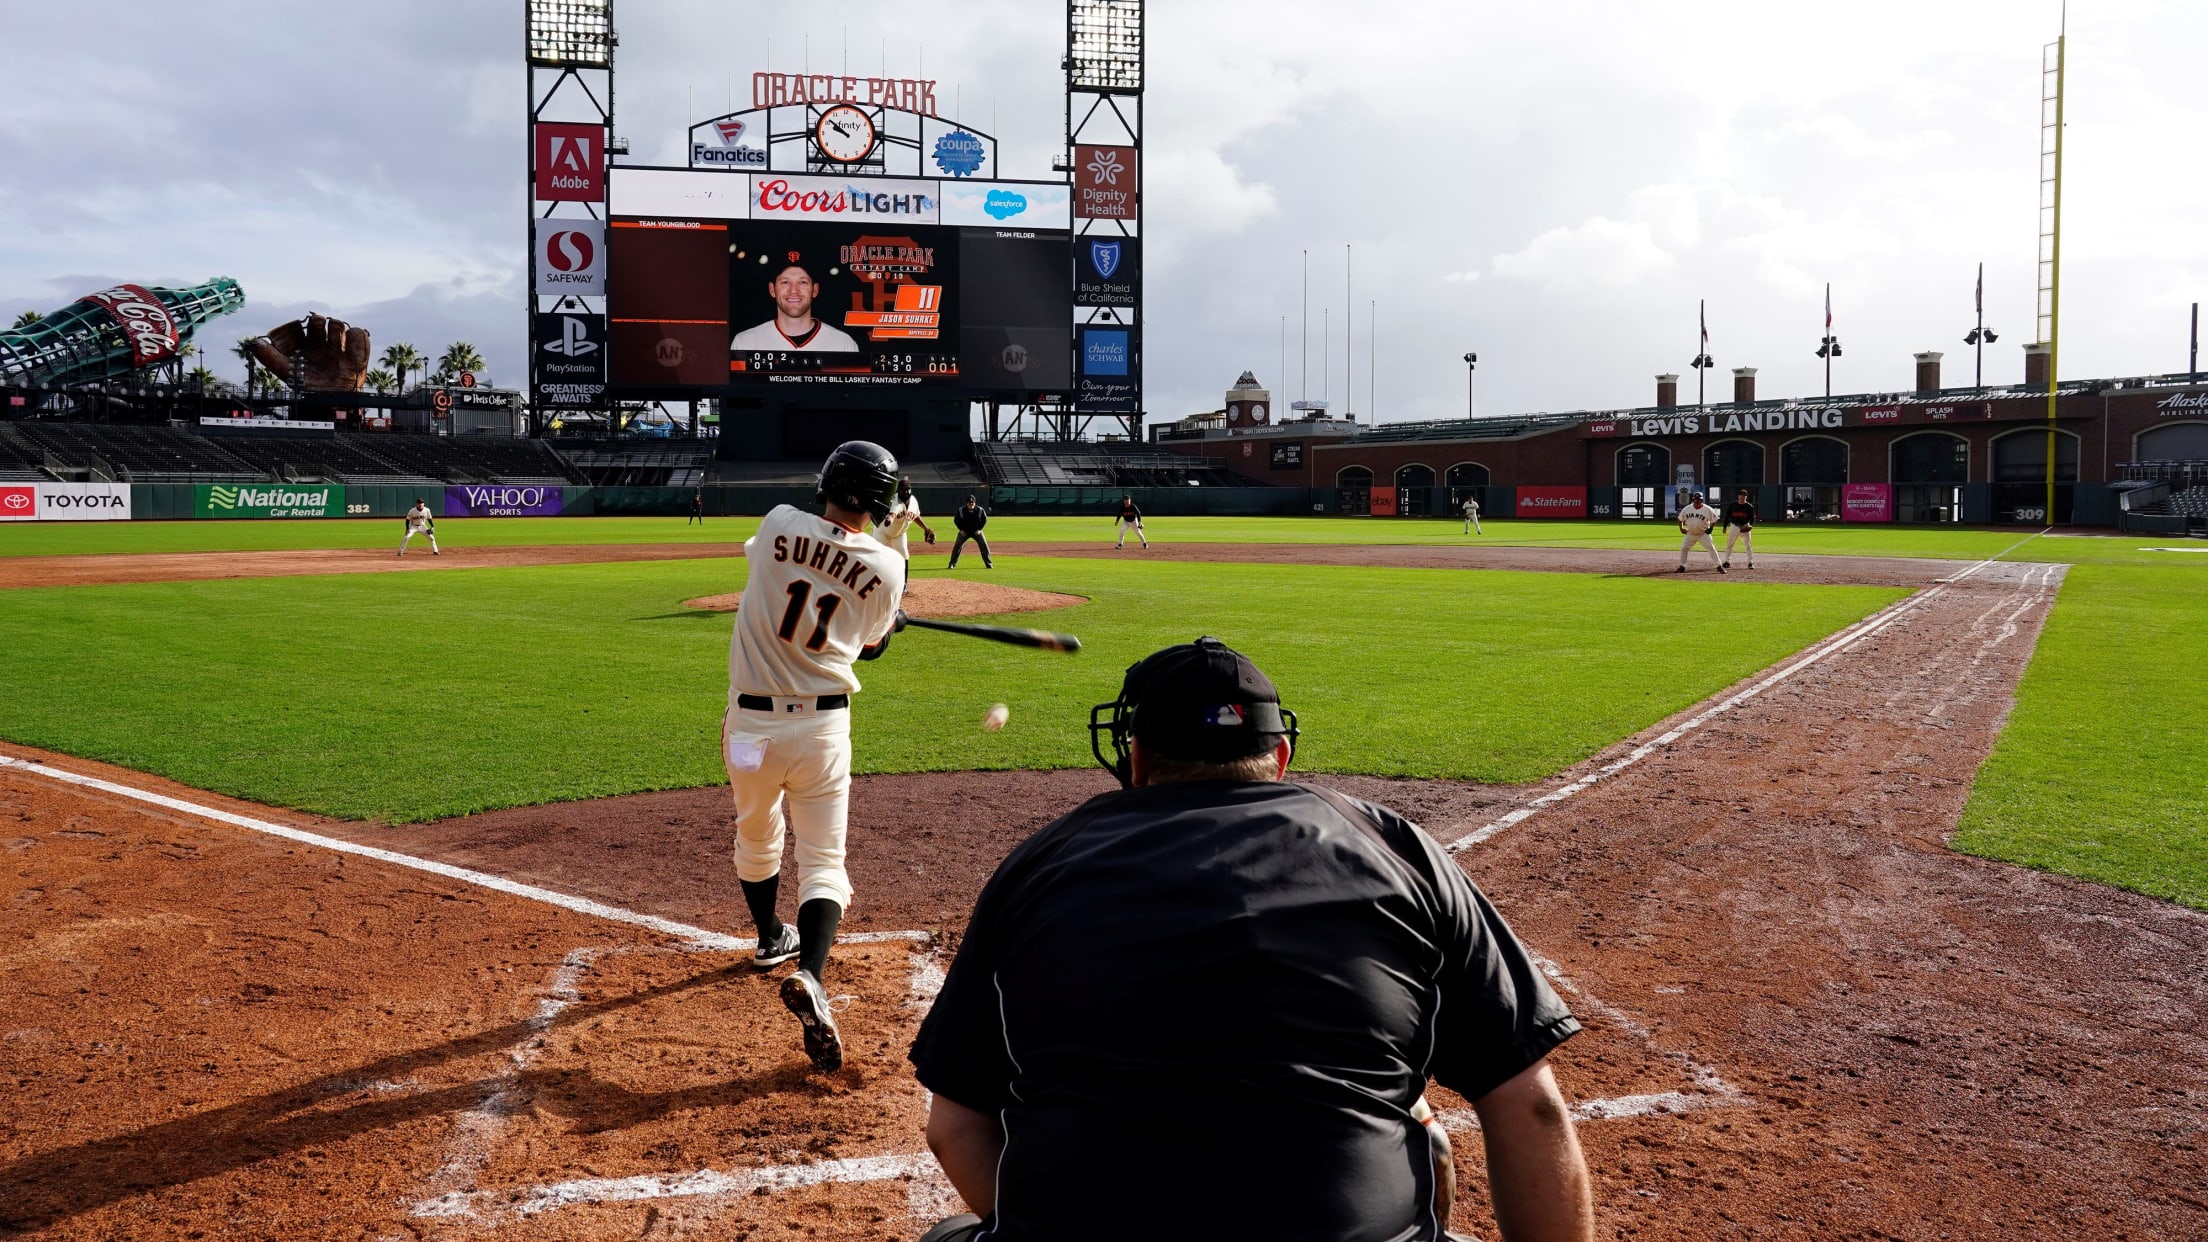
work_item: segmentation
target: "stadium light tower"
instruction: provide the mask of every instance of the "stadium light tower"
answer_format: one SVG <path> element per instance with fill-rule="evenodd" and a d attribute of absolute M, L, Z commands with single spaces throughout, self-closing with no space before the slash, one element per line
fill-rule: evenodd
<path fill-rule="evenodd" d="M 1825 293 L 1825 334 L 1815 355 L 1825 362 L 1825 396 L 1829 399 L 1831 395 L 1831 360 L 1843 355 L 1841 345 L 1832 331 L 1833 327 L 1829 281 Z"/>
<path fill-rule="evenodd" d="M 1462 357 L 1468 368 L 1468 398 L 1467 415 L 1468 419 L 1474 417 L 1473 378 L 1478 358 L 1476 352 L 1468 352 Z"/>
<path fill-rule="evenodd" d="M 1139 255 L 1142 212 L 1145 51 L 1145 0 L 1068 0 L 1066 53 L 1062 63 L 1066 90 L 1065 149 L 1053 167 L 1068 174 L 1073 184 L 1074 268 L 1090 246 L 1126 243 Z M 1140 440 L 1143 420 L 1142 333 L 1145 317 L 1139 293 L 1134 305 L 1113 309 L 1075 306 L 1074 398 L 1060 427 L 1060 438 L 1073 439 L 1077 423 L 1084 430 L 1093 414 L 1119 418 L 1130 440 Z M 1101 323 L 1124 333 L 1127 346 L 1125 367 L 1111 394 L 1090 395 L 1082 340 Z M 1093 195 L 1107 180 L 1112 188 L 1107 196 Z"/>
<path fill-rule="evenodd" d="M 1975 300 L 1976 308 L 1976 326 L 1964 337 L 1964 343 L 1975 346 L 1976 358 L 1974 369 L 1974 386 L 1983 388 L 1982 366 L 1983 346 L 1998 341 L 1998 335 L 1984 325 L 1983 286 L 1983 262 L 1978 269 Z"/>
<path fill-rule="evenodd" d="M 625 149 L 612 137 L 614 118 L 613 52 L 619 41 L 612 25 L 612 0 L 525 0 L 525 50 L 529 155 L 525 164 L 529 204 L 527 327 L 530 423 L 532 435 L 544 426 L 547 402 L 571 409 L 606 409 L 603 387 L 563 384 L 551 393 L 539 376 L 539 312 L 559 309 L 561 296 L 538 289 L 539 241 L 566 226 L 547 223 L 558 218 L 589 222 L 579 227 L 598 230 L 605 219 L 611 156 Z M 593 304 L 580 312 L 598 319 L 598 336 L 603 337 L 603 296 L 576 299 Z"/>

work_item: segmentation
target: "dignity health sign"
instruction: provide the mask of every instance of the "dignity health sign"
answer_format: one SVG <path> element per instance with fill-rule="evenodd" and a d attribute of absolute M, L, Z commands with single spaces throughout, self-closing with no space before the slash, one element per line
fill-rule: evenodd
<path fill-rule="evenodd" d="M 563 513 L 564 491 L 558 486 L 471 485 L 445 487 L 444 516 L 499 517 L 522 516 L 555 516 Z"/>

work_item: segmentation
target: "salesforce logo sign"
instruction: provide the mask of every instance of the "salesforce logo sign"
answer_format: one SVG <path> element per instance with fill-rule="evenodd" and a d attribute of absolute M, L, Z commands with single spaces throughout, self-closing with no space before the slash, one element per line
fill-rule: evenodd
<path fill-rule="evenodd" d="M 983 208 L 988 215 L 1000 221 L 1006 220 L 1026 212 L 1028 205 L 1027 197 L 1017 193 L 1003 190 L 991 190 L 986 197 Z"/>

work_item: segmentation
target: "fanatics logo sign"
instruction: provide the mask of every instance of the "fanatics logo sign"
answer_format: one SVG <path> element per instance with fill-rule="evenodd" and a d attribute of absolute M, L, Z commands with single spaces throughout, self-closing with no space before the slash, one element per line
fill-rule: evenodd
<path fill-rule="evenodd" d="M 534 129 L 536 178 L 535 197 L 541 201 L 603 202 L 606 196 L 606 130 L 603 125 L 567 123 L 539 123 Z"/>

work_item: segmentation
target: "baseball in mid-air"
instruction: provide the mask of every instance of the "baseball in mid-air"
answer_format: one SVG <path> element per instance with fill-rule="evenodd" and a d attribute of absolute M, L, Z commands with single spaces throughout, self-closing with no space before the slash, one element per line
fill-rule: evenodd
<path fill-rule="evenodd" d="M 1009 720 L 1009 707 L 1002 702 L 990 706 L 983 719 L 982 726 L 985 731 L 994 732 L 1003 728 Z"/>

